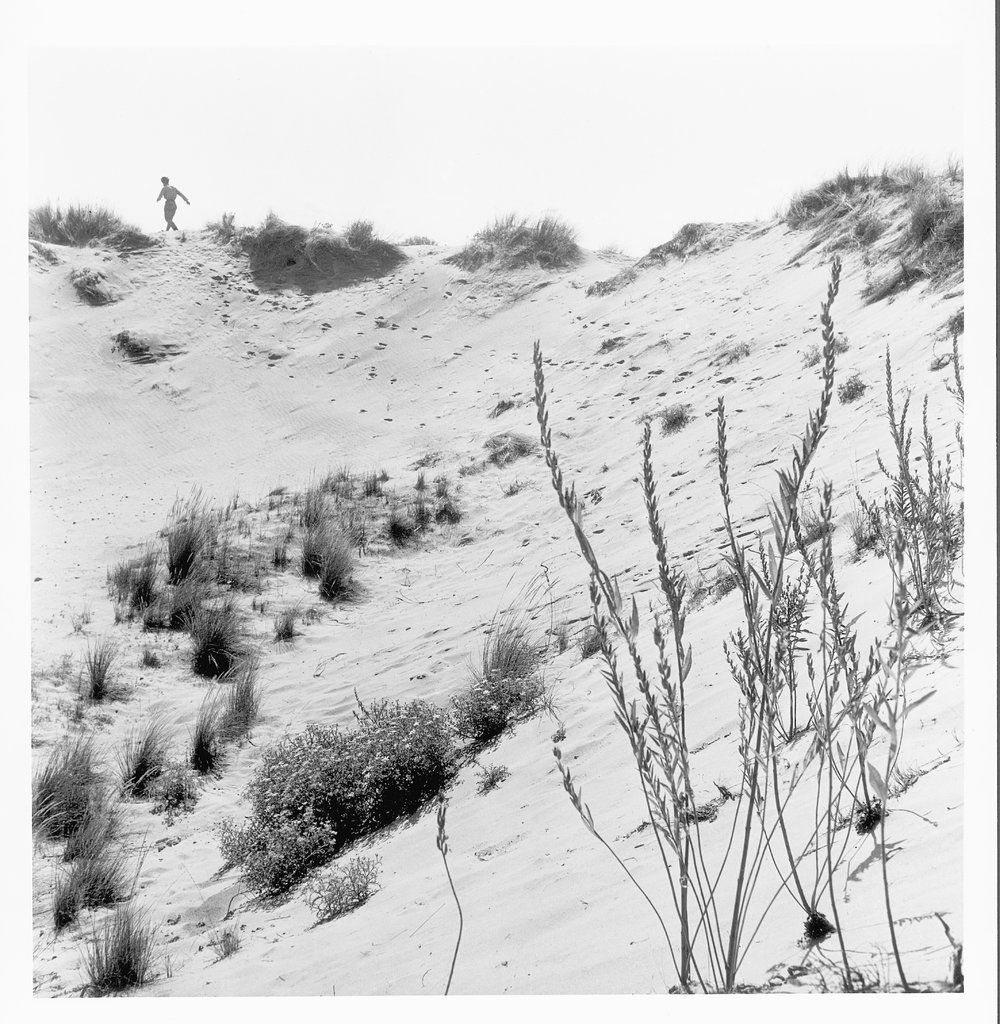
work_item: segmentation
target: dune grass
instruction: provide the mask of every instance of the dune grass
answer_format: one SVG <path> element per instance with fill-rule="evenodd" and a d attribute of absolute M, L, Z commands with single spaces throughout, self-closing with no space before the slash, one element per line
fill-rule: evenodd
<path fill-rule="evenodd" d="M 230 741 L 237 741 L 247 737 L 259 714 L 262 696 L 261 688 L 258 677 L 259 661 L 256 656 L 248 656 L 243 659 L 229 674 L 223 681 L 226 687 L 218 723 L 220 737 Z"/>
<path fill-rule="evenodd" d="M 224 756 L 222 714 L 219 703 L 218 693 L 214 690 L 209 690 L 203 699 L 191 731 L 188 750 L 188 762 L 194 771 L 201 775 L 210 775 L 218 772 Z"/>
<path fill-rule="evenodd" d="M 111 638 L 106 637 L 97 640 L 93 646 L 88 645 L 84 660 L 80 691 L 84 698 L 94 703 L 100 702 L 110 697 L 119 695 L 121 691 L 113 685 L 112 670 L 119 656 L 119 645 Z"/>
<path fill-rule="evenodd" d="M 132 900 L 117 907 L 111 917 L 98 927 L 88 942 L 83 954 L 83 962 L 89 991 L 99 996 L 123 992 L 148 983 L 153 978 L 153 959 L 157 930 L 146 913 L 140 910 Z"/>
<path fill-rule="evenodd" d="M 148 795 L 157 779 L 161 776 L 167 764 L 167 751 L 169 739 L 161 717 L 154 715 L 136 727 L 125 737 L 117 754 L 117 761 L 122 793 L 126 798 L 141 799 Z"/>
<path fill-rule="evenodd" d="M 185 617 L 185 628 L 191 637 L 191 668 L 196 675 L 212 678 L 225 674 L 243 657 L 247 649 L 244 620 L 235 601 L 230 597 L 217 602 L 198 606 Z"/>
<path fill-rule="evenodd" d="M 37 835 L 50 839 L 61 839 L 70 836 L 84 825 L 93 811 L 93 804 L 101 779 L 93 737 L 86 735 L 69 736 L 55 746 L 32 779 L 32 826 Z"/>
<path fill-rule="evenodd" d="M 465 247 L 445 260 L 467 271 L 473 272 L 487 265 L 497 269 L 514 269 L 535 264 L 545 269 L 556 269 L 572 265 L 580 259 L 581 251 L 575 240 L 575 230 L 554 216 L 544 216 L 532 221 L 512 213 L 497 218 L 489 225 L 477 232 Z"/>
<path fill-rule="evenodd" d="M 70 205 L 65 208 L 47 202 L 34 208 L 29 213 L 28 226 L 28 237 L 46 243 L 83 247 L 97 240 L 106 240 L 112 245 L 122 248 L 144 248 L 157 244 L 157 240 L 145 234 L 135 227 L 126 223 L 112 210 L 100 205 Z"/>
<path fill-rule="evenodd" d="M 142 612 L 156 600 L 158 589 L 158 554 L 154 549 L 148 548 L 137 558 L 122 561 L 108 571 L 107 578 L 108 591 L 112 599 L 120 608 L 119 616 L 130 620 Z"/>

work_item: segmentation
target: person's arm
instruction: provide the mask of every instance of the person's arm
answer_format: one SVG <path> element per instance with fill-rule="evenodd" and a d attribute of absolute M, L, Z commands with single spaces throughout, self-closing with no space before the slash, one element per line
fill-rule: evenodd
<path fill-rule="evenodd" d="M 190 203 L 186 196 L 178 189 L 177 192 L 180 197 L 184 200 L 186 204 L 190 205 Z"/>
<path fill-rule="evenodd" d="M 162 187 L 156 199 L 157 203 L 158 202 L 163 198 L 164 190 Z"/>

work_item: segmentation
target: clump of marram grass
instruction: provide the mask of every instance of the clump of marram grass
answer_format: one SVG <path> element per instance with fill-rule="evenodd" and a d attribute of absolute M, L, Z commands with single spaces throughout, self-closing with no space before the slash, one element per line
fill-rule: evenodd
<path fill-rule="evenodd" d="M 220 676 L 229 671 L 246 653 L 246 640 L 243 620 L 236 604 L 231 598 L 212 605 L 201 605 L 186 618 L 186 628 L 191 637 L 191 666 L 196 675 L 211 678 Z"/>
<path fill-rule="evenodd" d="M 658 415 L 662 435 L 666 436 L 678 432 L 691 422 L 693 418 L 690 406 L 682 404 L 674 404 L 664 409 Z"/>
<path fill-rule="evenodd" d="M 105 785 L 101 783 L 90 786 L 87 804 L 73 831 L 67 836 L 62 858 L 67 863 L 79 858 L 92 858 L 98 856 L 118 835 L 121 823 L 118 807 L 111 799 Z"/>
<path fill-rule="evenodd" d="M 71 205 L 66 208 L 47 202 L 30 210 L 28 222 L 28 237 L 48 243 L 83 247 L 94 241 L 127 229 L 141 234 L 138 230 L 124 223 L 118 215 L 108 208 L 97 205 Z"/>
<path fill-rule="evenodd" d="M 162 667 L 163 662 L 159 654 L 150 647 L 146 646 L 142 650 L 138 664 L 140 668 L 150 668 L 154 669 Z"/>
<path fill-rule="evenodd" d="M 218 960 L 223 960 L 235 954 L 241 946 L 241 936 L 240 931 L 241 927 L 234 923 L 218 931 L 214 931 L 208 944 L 216 949 Z"/>
<path fill-rule="evenodd" d="M 392 545 L 398 548 L 406 547 L 411 543 L 417 531 L 416 525 L 413 520 L 400 509 L 395 508 L 390 511 L 386 526 L 387 534 Z"/>
<path fill-rule="evenodd" d="M 113 685 L 112 669 L 119 656 L 119 648 L 117 643 L 108 636 L 96 641 L 93 646 L 88 645 L 81 676 L 81 695 L 87 700 L 96 703 L 108 698 L 120 695 L 121 691 Z"/>
<path fill-rule="evenodd" d="M 325 600 L 331 601 L 348 600 L 354 593 L 354 559 L 351 547 L 346 537 L 337 531 L 328 534 L 321 553 L 319 570 L 317 575 L 319 595 Z"/>
<path fill-rule="evenodd" d="M 297 634 L 295 623 L 297 609 L 293 607 L 282 610 L 275 618 L 273 624 L 275 643 L 288 643 L 292 641 Z"/>
<path fill-rule="evenodd" d="M 821 346 L 815 344 L 807 348 L 803 353 L 803 367 L 810 368 L 819 364 L 823 358 L 823 351 Z M 842 335 L 838 335 L 835 339 L 833 345 L 834 354 L 843 354 L 849 350 L 850 346 L 848 339 Z"/>
<path fill-rule="evenodd" d="M 300 512 L 300 522 L 304 529 L 315 529 L 323 523 L 326 517 L 326 510 L 324 492 L 321 484 L 315 483 L 306 489 Z"/>
<path fill-rule="evenodd" d="M 496 616 L 488 629 L 479 661 L 472 668 L 470 685 L 452 699 L 452 717 L 456 734 L 477 744 L 487 743 L 505 731 L 509 726 L 534 714 L 540 707 L 545 696 L 545 685 L 536 672 L 545 652 L 545 643 L 534 636 L 526 618 L 517 612 L 507 611 Z"/>
<path fill-rule="evenodd" d="M 508 432 L 503 432 L 492 436 L 485 442 L 484 447 L 489 453 L 486 461 L 496 466 L 501 467 L 535 452 L 538 446 L 534 440 L 520 433 Z"/>
<path fill-rule="evenodd" d="M 802 543 L 808 547 L 829 534 L 835 529 L 834 523 L 824 518 L 815 508 L 810 506 L 802 510 L 799 514 L 799 518 Z"/>
<path fill-rule="evenodd" d="M 402 246 L 436 245 L 437 243 L 427 235 L 414 235 L 408 236 L 399 244 Z"/>
<path fill-rule="evenodd" d="M 462 520 L 462 513 L 460 507 L 456 501 L 450 497 L 445 497 L 439 502 L 434 514 L 435 521 L 441 524 L 455 525 Z"/>
<path fill-rule="evenodd" d="M 144 630 L 164 629 L 174 631 L 188 630 L 190 620 L 195 616 L 212 595 L 212 590 L 206 577 L 201 572 L 186 578 L 169 588 L 144 610 L 142 620 Z"/>
<path fill-rule="evenodd" d="M 108 591 L 113 602 L 122 609 L 121 617 L 130 619 L 141 613 L 154 602 L 157 596 L 158 577 L 158 554 L 151 548 L 145 551 L 137 558 L 122 561 L 108 571 L 107 578 Z"/>
<path fill-rule="evenodd" d="M 381 863 L 379 857 L 355 856 L 344 865 L 335 867 L 331 872 L 313 879 L 306 888 L 305 903 L 314 911 L 318 924 L 345 915 L 366 903 L 377 890 Z"/>
<path fill-rule="evenodd" d="M 376 497 L 382 495 L 382 480 L 379 473 L 373 471 L 365 475 L 362 480 L 362 494 L 364 498 Z"/>
<path fill-rule="evenodd" d="M 192 729 L 188 749 L 188 762 L 194 771 L 201 775 L 214 774 L 218 772 L 223 756 L 223 742 L 221 714 L 217 691 L 208 691 L 203 699 Z"/>
<path fill-rule="evenodd" d="M 93 738 L 85 735 L 78 735 L 63 740 L 53 748 L 32 779 L 32 829 L 40 836 L 50 839 L 66 838 L 81 828 L 92 813 L 100 778 Z"/>
<path fill-rule="evenodd" d="M 855 372 L 838 386 L 837 392 L 839 401 L 844 404 L 852 402 L 858 399 L 865 393 L 867 386 L 864 382 L 859 373 Z"/>
<path fill-rule="evenodd" d="M 68 869 L 64 870 L 57 879 L 53 895 L 53 926 L 58 931 L 75 921 L 81 910 L 112 905 L 126 898 L 129 893 L 129 874 L 127 868 L 127 857 L 121 848 L 106 844 L 102 849 L 93 851 L 93 855 L 75 858 Z"/>
<path fill-rule="evenodd" d="M 432 519 L 432 513 L 430 504 L 421 495 L 416 498 L 411 505 L 413 521 L 418 531 L 422 532 L 426 531 L 430 524 Z"/>
<path fill-rule="evenodd" d="M 487 265 L 499 269 L 514 269 L 534 264 L 546 269 L 554 269 L 571 265 L 580 259 L 580 249 L 575 240 L 575 231 L 556 217 L 544 216 L 533 222 L 509 213 L 477 232 L 462 250 L 446 258 L 444 262 L 456 265 L 467 271 L 475 271 Z"/>
<path fill-rule="evenodd" d="M 150 922 L 147 915 L 138 909 L 133 901 L 117 906 L 112 916 L 97 929 L 85 949 L 83 958 L 88 990 L 99 996 L 123 991 L 146 984 L 153 979 L 152 964 L 157 930 Z"/>
<path fill-rule="evenodd" d="M 262 697 L 261 687 L 258 679 L 259 661 L 254 655 L 246 658 L 232 671 L 224 682 L 228 683 L 219 721 L 220 736 L 228 740 L 240 740 L 248 735 L 259 714 Z"/>
<path fill-rule="evenodd" d="M 731 365 L 749 356 L 752 348 L 748 342 L 743 341 L 725 347 L 720 353 L 720 360 L 726 365 Z"/>
<path fill-rule="evenodd" d="M 117 761 L 122 793 L 126 798 L 141 799 L 149 794 L 154 784 L 162 774 L 167 764 L 167 753 L 169 739 L 161 718 L 155 715 L 134 728 L 124 739 L 117 755 Z"/>
<path fill-rule="evenodd" d="M 421 493 L 427 490 L 427 484 L 424 470 L 419 470 L 414 486 L 414 490 Z"/>
<path fill-rule="evenodd" d="M 168 583 L 175 585 L 194 575 L 214 542 L 215 535 L 213 526 L 199 492 L 195 493 L 187 503 L 176 502 L 164 532 L 166 543 L 166 564 Z"/>
<path fill-rule="evenodd" d="M 449 481 L 447 475 L 440 475 L 434 478 L 434 491 L 435 497 L 443 499 L 449 497 Z"/>
<path fill-rule="evenodd" d="M 867 551 L 879 552 L 884 534 L 882 511 L 878 505 L 865 501 L 858 492 L 858 504 L 851 512 L 849 523 L 855 558 L 859 558 Z"/>

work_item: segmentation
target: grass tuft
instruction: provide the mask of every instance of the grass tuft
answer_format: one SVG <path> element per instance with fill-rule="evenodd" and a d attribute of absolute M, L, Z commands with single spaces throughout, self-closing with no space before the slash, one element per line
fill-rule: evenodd
<path fill-rule="evenodd" d="M 167 764 L 167 749 L 169 740 L 160 717 L 153 716 L 126 736 L 118 753 L 117 759 L 122 792 L 127 798 L 141 799 L 148 795 L 157 779 L 161 776 Z"/>
<path fill-rule="evenodd" d="M 226 674 L 246 653 L 243 621 L 233 599 L 227 599 L 218 604 L 198 606 L 186 619 L 186 628 L 192 639 L 191 659 L 192 669 L 196 675 L 212 678 Z"/>
<path fill-rule="evenodd" d="M 496 466 L 501 467 L 535 452 L 538 446 L 534 440 L 518 433 L 504 432 L 493 436 L 486 441 L 484 446 L 489 453 L 486 461 Z"/>
<path fill-rule="evenodd" d="M 122 992 L 148 983 L 153 977 L 152 966 L 156 929 L 149 921 L 148 916 L 130 902 L 116 908 L 113 915 L 94 933 L 84 953 L 84 967 L 88 980 L 88 988 L 98 995 Z"/>
<path fill-rule="evenodd" d="M 47 758 L 32 780 L 32 826 L 34 831 L 45 838 L 54 839 L 66 838 L 83 827 L 93 812 L 93 802 L 100 780 L 92 736 L 80 736 L 65 739 L 50 752 Z"/>
<path fill-rule="evenodd" d="M 485 266 L 505 270 L 537 265 L 545 269 L 554 269 L 572 265 L 580 259 L 581 251 L 575 240 L 575 231 L 556 217 L 544 216 L 532 222 L 510 213 L 477 232 L 463 249 L 443 261 L 473 272 Z"/>

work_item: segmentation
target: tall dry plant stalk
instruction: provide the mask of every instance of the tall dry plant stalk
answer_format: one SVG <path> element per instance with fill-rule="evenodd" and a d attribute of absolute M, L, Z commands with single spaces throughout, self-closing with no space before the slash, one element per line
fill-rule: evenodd
<path fill-rule="evenodd" d="M 438 799 L 437 822 L 437 835 L 436 844 L 441 854 L 450 888 L 458 910 L 459 920 L 459 926 L 455 948 L 444 995 L 449 994 L 456 962 L 462 938 L 463 924 L 463 912 L 454 885 L 447 859 L 448 850 L 447 835 L 445 830 L 446 820 L 447 801 L 442 794 Z"/>

